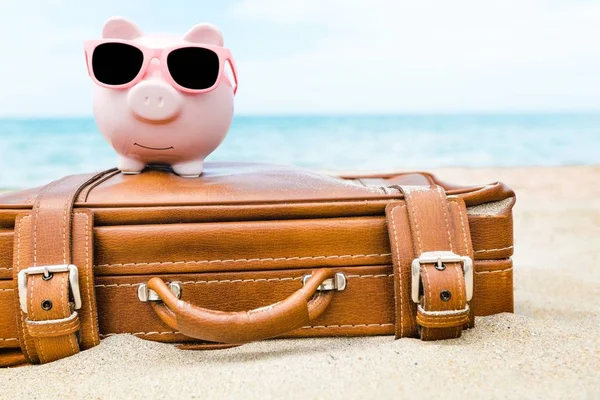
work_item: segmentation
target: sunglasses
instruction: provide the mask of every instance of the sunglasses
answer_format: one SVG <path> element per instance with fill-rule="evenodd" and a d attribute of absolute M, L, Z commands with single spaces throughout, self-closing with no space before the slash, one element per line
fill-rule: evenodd
<path fill-rule="evenodd" d="M 150 48 L 127 40 L 110 39 L 85 41 L 85 51 L 89 76 L 99 85 L 107 88 L 118 89 L 130 88 L 141 80 L 154 58 L 159 60 L 163 74 L 172 86 L 183 92 L 199 94 L 214 90 L 219 84 L 222 78 L 226 62 L 229 63 L 234 81 L 233 89 L 235 94 L 238 86 L 235 62 L 229 49 L 223 47 L 204 44 L 183 44 L 161 49 Z"/>

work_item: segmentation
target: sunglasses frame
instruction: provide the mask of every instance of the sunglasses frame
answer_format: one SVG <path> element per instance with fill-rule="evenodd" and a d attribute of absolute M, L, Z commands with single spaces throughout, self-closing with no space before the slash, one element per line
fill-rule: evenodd
<path fill-rule="evenodd" d="M 233 91 L 235 96 L 238 88 L 237 69 L 231 51 L 227 48 L 214 45 L 190 43 L 183 43 L 178 45 L 161 48 L 151 48 L 129 40 L 119 39 L 101 39 L 99 40 L 89 40 L 84 42 L 84 48 L 88 73 L 94 82 L 103 87 L 111 89 L 126 89 L 131 87 L 138 83 L 142 80 L 150 65 L 153 59 L 158 59 L 160 62 L 160 68 L 163 75 L 168 82 L 175 88 L 186 93 L 197 94 L 210 92 L 216 88 L 220 83 L 224 74 L 225 63 L 229 62 L 233 77 Z M 183 48 L 200 48 L 210 50 L 217 54 L 219 61 L 219 67 L 218 76 L 215 82 L 211 87 L 203 89 L 192 89 L 181 86 L 172 77 L 168 67 L 167 60 L 168 55 L 173 51 Z M 134 79 L 127 83 L 119 85 L 112 85 L 101 82 L 94 76 L 92 61 L 94 51 L 99 45 L 107 43 L 119 43 L 129 45 L 141 51 L 143 55 L 143 60 L 140 70 Z"/>

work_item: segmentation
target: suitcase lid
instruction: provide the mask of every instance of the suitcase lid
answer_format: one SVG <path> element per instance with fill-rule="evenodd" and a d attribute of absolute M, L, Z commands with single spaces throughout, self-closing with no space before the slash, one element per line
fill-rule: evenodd
<path fill-rule="evenodd" d="M 448 194 L 460 195 L 471 206 L 514 197 L 512 190 L 500 183 L 481 186 L 463 187 L 443 183 L 429 173 L 417 172 L 386 174 L 337 176 L 294 167 L 264 164 L 240 163 L 207 163 L 203 175 L 198 178 L 182 178 L 163 167 L 151 167 L 138 175 L 125 175 L 115 171 L 81 191 L 76 200 L 76 206 L 92 207 L 174 205 L 189 205 L 275 203 L 358 200 L 378 200 L 402 198 L 402 194 L 393 186 L 398 185 L 426 185 L 437 184 L 445 188 Z M 27 190 L 0 195 L 0 208 L 30 208 L 41 187 Z"/>

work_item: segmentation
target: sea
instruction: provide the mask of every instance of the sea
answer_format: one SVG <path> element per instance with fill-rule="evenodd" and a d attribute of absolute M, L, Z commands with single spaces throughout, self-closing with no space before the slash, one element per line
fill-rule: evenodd
<path fill-rule="evenodd" d="M 330 171 L 398 171 L 450 166 L 481 167 L 544 166 L 600 164 L 600 114 L 466 114 L 434 115 L 420 114 L 414 115 L 327 116 L 236 116 L 226 140 L 206 161 L 228 161 L 261 162 L 292 165 Z M 115 154 L 99 132 L 93 118 L 54 118 L 0 119 L 0 189 L 17 189 L 41 185 L 68 174 L 97 171 L 115 166 Z"/>

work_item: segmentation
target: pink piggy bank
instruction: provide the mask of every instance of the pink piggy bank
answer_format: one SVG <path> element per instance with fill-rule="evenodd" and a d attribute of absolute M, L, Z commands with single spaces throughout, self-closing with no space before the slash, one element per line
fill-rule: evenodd
<path fill-rule="evenodd" d="M 162 35 L 144 35 L 135 24 L 123 18 L 113 17 L 106 22 L 102 31 L 102 39 L 86 41 L 85 48 L 88 72 L 94 83 L 94 115 L 100 131 L 118 154 L 118 167 L 123 173 L 138 174 L 149 164 L 159 164 L 170 165 L 176 174 L 186 177 L 197 177 L 201 175 L 205 157 L 217 148 L 228 132 L 233 116 L 234 95 L 237 89 L 237 74 L 234 60 L 229 50 L 223 47 L 223 36 L 217 28 L 208 24 L 198 24 L 182 37 Z M 225 72 L 228 66 L 231 72 L 231 79 Z"/>

